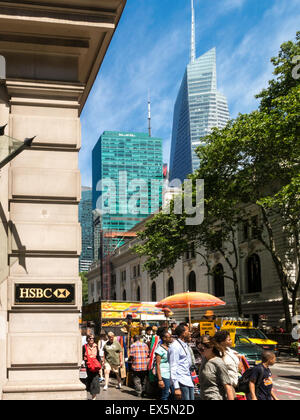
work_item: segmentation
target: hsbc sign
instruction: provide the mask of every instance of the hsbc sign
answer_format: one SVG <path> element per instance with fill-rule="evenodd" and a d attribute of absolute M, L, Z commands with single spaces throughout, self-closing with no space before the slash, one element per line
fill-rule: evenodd
<path fill-rule="evenodd" d="M 75 305 L 75 284 L 19 284 L 15 284 L 15 305 L 63 305 Z"/>
<path fill-rule="evenodd" d="M 0 55 L 0 80 L 5 80 L 6 78 L 6 61 L 4 57 Z"/>

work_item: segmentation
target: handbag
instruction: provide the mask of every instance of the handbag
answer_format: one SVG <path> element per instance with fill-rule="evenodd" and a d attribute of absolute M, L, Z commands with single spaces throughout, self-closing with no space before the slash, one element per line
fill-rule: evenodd
<path fill-rule="evenodd" d="M 90 358 L 88 354 L 87 345 L 85 345 L 86 354 L 87 360 L 87 367 L 90 372 L 94 373 L 98 373 L 102 367 L 100 362 L 95 358 Z"/>
<path fill-rule="evenodd" d="M 79 378 L 82 379 L 86 379 L 87 377 L 87 373 L 86 368 L 85 366 L 81 366 L 79 372 Z"/>

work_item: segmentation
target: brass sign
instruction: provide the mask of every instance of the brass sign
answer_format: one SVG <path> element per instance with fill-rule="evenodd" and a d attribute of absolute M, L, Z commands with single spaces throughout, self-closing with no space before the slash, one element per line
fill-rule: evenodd
<path fill-rule="evenodd" d="M 33 305 L 37 304 L 48 305 L 71 305 L 75 304 L 75 284 L 15 284 L 15 305 L 22 304 L 29 304 Z"/>

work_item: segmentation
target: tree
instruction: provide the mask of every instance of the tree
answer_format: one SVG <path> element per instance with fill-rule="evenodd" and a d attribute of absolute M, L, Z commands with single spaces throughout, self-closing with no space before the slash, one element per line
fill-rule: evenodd
<path fill-rule="evenodd" d="M 88 280 L 85 272 L 80 272 L 82 273 L 79 273 L 82 283 L 82 304 L 83 306 L 88 304 Z"/>
<path fill-rule="evenodd" d="M 186 220 L 186 214 L 178 215 L 174 213 L 174 201 L 172 204 L 170 215 L 160 212 L 147 222 L 144 231 L 138 233 L 142 243 L 135 247 L 135 252 L 141 255 L 148 256 L 144 268 L 149 272 L 152 279 L 156 277 L 165 269 L 173 268 L 178 260 L 185 252 L 189 251 L 193 248 L 196 254 L 200 255 L 202 263 L 207 269 L 207 275 L 214 275 L 215 266 L 211 266 L 208 255 L 213 253 L 217 253 L 221 254 L 228 268 L 224 277 L 231 280 L 233 283 L 239 317 L 243 315 L 240 291 L 238 281 L 238 263 L 239 259 L 237 245 L 235 226 L 239 217 L 235 213 L 234 220 L 231 216 L 232 212 L 228 201 L 227 205 L 218 203 L 214 200 L 215 195 L 210 193 L 209 185 L 207 185 L 205 195 L 205 216 L 202 224 L 194 226 L 187 225 Z"/>
<path fill-rule="evenodd" d="M 261 214 L 261 225 L 258 231 L 258 238 L 263 246 L 269 251 L 276 268 L 280 281 L 286 320 L 286 326 L 289 331 L 292 325 L 289 305 L 292 299 L 294 314 L 296 310 L 296 304 L 299 287 L 299 223 L 296 214 L 299 214 L 299 180 L 300 156 L 299 127 L 300 104 L 299 97 L 299 81 L 293 79 L 289 74 L 292 68 L 292 62 L 293 54 L 300 54 L 300 37 L 298 32 L 296 44 L 290 42 L 282 45 L 278 58 L 273 58 L 277 79 L 269 82 L 269 88 L 257 96 L 262 98 L 260 109 L 250 114 L 240 115 L 223 130 L 215 130 L 206 138 L 207 146 L 198 150 L 201 169 L 194 174 L 194 178 L 205 177 L 205 186 L 215 179 L 217 183 L 215 188 L 216 202 L 229 203 L 233 213 L 240 214 L 242 206 L 254 205 Z M 275 222 L 281 223 L 289 245 L 293 248 L 283 255 L 274 234 L 273 227 Z M 291 265 L 296 266 L 296 277 L 291 275 Z"/>

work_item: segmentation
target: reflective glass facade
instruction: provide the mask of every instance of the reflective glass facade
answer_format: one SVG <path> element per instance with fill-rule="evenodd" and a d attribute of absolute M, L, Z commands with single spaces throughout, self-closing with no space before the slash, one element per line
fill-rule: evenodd
<path fill-rule="evenodd" d="M 199 166 L 199 161 L 195 153 L 195 149 L 204 144 L 203 137 L 210 133 L 213 127 L 224 128 L 230 117 L 229 114 L 227 101 L 226 97 L 217 91 L 216 49 L 214 48 L 209 51 L 188 65 L 176 101 L 174 111 L 170 165 L 170 180 L 179 179 L 182 181 Z"/>
<path fill-rule="evenodd" d="M 163 162 L 162 155 L 162 139 L 151 137 L 147 134 L 119 132 L 107 132 L 103 133 L 94 148 L 92 157 L 93 173 L 93 209 L 101 208 L 105 208 L 107 203 L 103 199 L 101 188 L 99 181 L 107 179 L 112 180 L 116 188 L 111 189 L 111 194 L 110 198 L 115 204 L 115 210 L 109 214 L 105 214 L 101 216 L 101 230 L 106 231 L 128 231 L 150 214 L 158 210 L 162 203 L 162 187 L 151 189 L 151 181 L 158 182 L 162 181 L 163 176 L 162 171 Z M 142 196 L 141 200 L 135 198 L 141 190 Z M 137 208 L 133 213 L 130 202 Z M 136 183 L 142 182 L 142 185 L 137 187 Z M 108 191 L 105 188 L 104 193 Z"/>
<path fill-rule="evenodd" d="M 92 263 L 94 258 L 93 251 L 93 227 L 92 204 L 92 189 L 87 187 L 82 187 L 82 197 L 79 206 L 79 221 L 81 225 L 82 245 L 82 252 L 79 261 L 79 271 L 81 272 L 88 271 L 90 266 Z"/>

